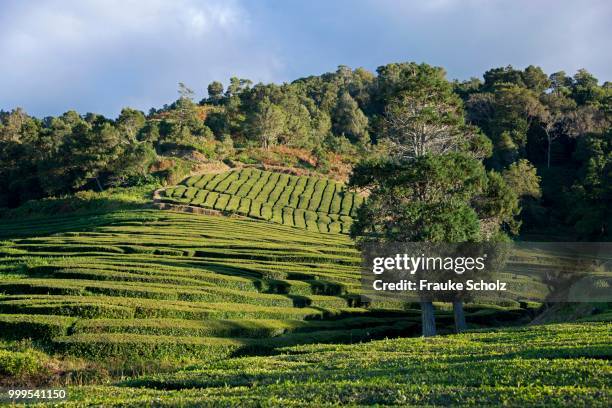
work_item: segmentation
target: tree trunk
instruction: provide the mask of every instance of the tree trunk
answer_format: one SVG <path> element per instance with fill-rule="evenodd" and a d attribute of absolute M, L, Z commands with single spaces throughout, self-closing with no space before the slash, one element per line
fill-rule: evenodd
<path fill-rule="evenodd" d="M 98 177 L 95 177 L 96 182 L 100 192 L 104 191 L 103 190 L 103 189 L 99 180 Z"/>
<path fill-rule="evenodd" d="M 434 308 L 432 302 L 423 301 L 421 304 L 422 326 L 422 335 L 425 337 L 436 336 L 436 325 L 435 321 Z"/>
<path fill-rule="evenodd" d="M 452 304 L 453 304 L 454 319 L 455 325 L 455 329 L 456 333 L 464 332 L 467 328 L 464 311 L 463 304 L 461 300 L 453 300 Z"/>
<path fill-rule="evenodd" d="M 547 168 L 550 168 L 551 154 L 551 142 L 552 142 L 550 137 L 548 137 L 548 141 L 547 158 Z"/>

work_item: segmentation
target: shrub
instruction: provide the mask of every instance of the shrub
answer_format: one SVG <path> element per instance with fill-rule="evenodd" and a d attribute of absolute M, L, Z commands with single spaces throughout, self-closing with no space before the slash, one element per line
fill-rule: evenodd
<path fill-rule="evenodd" d="M 214 176 L 214 174 L 209 173 L 201 176 L 200 179 L 192 186 L 199 189 L 203 189 Z"/>
<path fill-rule="evenodd" d="M 247 168 L 213 175 L 208 174 L 199 178 L 191 178 L 184 182 L 203 186 L 203 188 L 189 187 L 179 186 L 175 188 L 173 200 L 223 211 L 234 212 L 255 218 L 269 220 L 276 223 L 306 228 L 314 232 L 346 232 L 348 227 L 336 226 L 330 229 L 329 224 L 338 221 L 349 224 L 353 222 L 349 215 L 355 211 L 357 205 L 362 202 L 363 198 L 342 190 L 341 185 L 331 180 L 312 177 L 297 177 L 292 175 L 259 170 L 252 168 Z M 320 214 L 317 219 L 311 214 L 303 222 L 295 220 L 294 208 Z M 205 185 L 201 182 L 205 179 L 209 180 Z M 340 220 L 340 212 L 345 218 Z M 293 209 L 285 211 L 285 207 Z M 259 204 L 252 204 L 253 200 Z"/>
<path fill-rule="evenodd" d="M 298 205 L 301 194 L 303 193 L 305 188 L 308 181 L 308 177 L 300 176 L 296 182 L 295 188 L 291 194 L 289 202 L 289 207 L 296 208 L 298 208 Z"/>
<path fill-rule="evenodd" d="M 47 362 L 48 358 L 45 354 L 34 350 L 20 351 L 10 351 L 0 349 L 0 376 L 7 376 L 14 380 L 37 376 L 44 376 L 48 375 L 48 370 L 45 363 Z"/>
<path fill-rule="evenodd" d="M 195 188 L 191 187 L 188 187 L 183 196 L 184 198 L 193 199 L 197 193 L 199 191 Z"/>
<path fill-rule="evenodd" d="M 202 177 L 201 175 L 194 175 L 185 180 L 184 183 L 186 186 L 191 187 L 195 185 L 195 183 L 199 181 Z"/>
<path fill-rule="evenodd" d="M 219 193 L 212 191 L 208 193 L 204 202 L 204 206 L 208 208 L 214 208 L 214 206 L 216 202 L 219 197 Z"/>
<path fill-rule="evenodd" d="M 252 201 L 249 213 L 249 216 L 256 218 L 261 218 L 261 211 L 262 203 L 261 203 L 257 201 Z"/>
<path fill-rule="evenodd" d="M 284 207 L 282 210 L 282 214 L 283 224 L 290 226 L 294 226 L 295 225 L 294 220 L 294 209 L 289 207 Z"/>
<path fill-rule="evenodd" d="M 251 201 L 250 199 L 246 198 L 240 198 L 240 204 L 238 208 L 238 212 L 241 214 L 247 215 L 250 213 Z"/>
<path fill-rule="evenodd" d="M 214 205 L 214 209 L 221 210 L 225 210 L 226 207 L 229 201 L 231 196 L 226 194 L 219 194 L 219 196 L 217 200 Z"/>
<path fill-rule="evenodd" d="M 30 315 L 12 314 L 10 315 L 0 315 L 0 332 L 4 338 L 21 339 L 29 338 L 34 339 L 43 339 L 47 340 L 56 337 L 66 335 L 69 327 L 74 323 L 75 319 L 57 316 L 39 315 Z"/>
<path fill-rule="evenodd" d="M 316 211 L 319 207 L 322 198 L 323 192 L 325 189 L 327 182 L 325 179 L 319 179 L 314 186 L 313 193 L 310 200 L 308 204 L 308 209 L 311 211 Z"/>
<path fill-rule="evenodd" d="M 301 209 L 294 209 L 293 213 L 294 219 L 294 225 L 299 228 L 306 228 L 305 215 L 305 211 Z"/>
<path fill-rule="evenodd" d="M 271 220 L 276 223 L 281 224 L 283 223 L 283 209 L 280 207 L 276 206 L 272 208 L 272 215 Z"/>
<path fill-rule="evenodd" d="M 345 191 L 342 198 L 340 214 L 347 216 L 349 215 L 353 204 L 353 198 L 354 194 Z"/>
<path fill-rule="evenodd" d="M 225 210 L 231 212 L 235 212 L 237 211 L 239 207 L 241 202 L 241 198 L 237 196 L 233 195 L 229 200 L 226 207 L 225 206 Z"/>
<path fill-rule="evenodd" d="M 191 204 L 195 205 L 199 205 L 204 203 L 207 195 L 208 193 L 208 191 L 204 190 L 198 190 L 198 191 L 194 198 L 191 202 Z"/>

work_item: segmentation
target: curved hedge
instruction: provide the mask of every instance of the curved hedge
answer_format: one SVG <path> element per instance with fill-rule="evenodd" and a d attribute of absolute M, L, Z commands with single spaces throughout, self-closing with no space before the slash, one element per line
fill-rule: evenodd
<path fill-rule="evenodd" d="M 277 173 L 248 168 L 222 173 L 191 176 L 180 185 L 168 188 L 162 193 L 167 201 L 193 205 L 265 220 L 318 232 L 347 233 L 358 208 L 365 198 L 348 191 L 340 184 L 332 180 L 305 176 L 295 176 L 283 173 Z M 320 214 L 316 216 L 311 213 Z"/>

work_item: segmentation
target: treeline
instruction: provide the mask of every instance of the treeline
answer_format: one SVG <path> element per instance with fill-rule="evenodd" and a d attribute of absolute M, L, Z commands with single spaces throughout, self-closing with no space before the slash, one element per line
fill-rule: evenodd
<path fill-rule="evenodd" d="M 19 109 L 0 113 L 0 207 L 13 207 L 29 199 L 62 194 L 85 188 L 103 189 L 109 186 L 142 184 L 167 175 L 159 164 L 165 156 L 175 156 L 192 151 L 213 159 L 241 159 L 235 149 L 272 149 L 278 145 L 304 149 L 311 152 L 324 172 L 331 153 L 356 161 L 393 153 L 409 154 L 410 139 L 435 134 L 439 151 L 458 149 L 453 132 L 472 135 L 461 143 L 471 143 L 488 168 L 502 172 L 511 168 L 522 200 L 524 228 L 542 230 L 549 225 L 564 225 L 583 238 L 609 237 L 610 215 L 610 105 L 612 87 L 609 82 L 602 84 L 587 71 L 581 70 L 571 77 L 561 72 L 548 75 L 532 65 L 523 70 L 506 67 L 488 70 L 481 79 L 458 82 L 447 81 L 444 69 L 423 64 L 397 63 L 378 67 L 376 73 L 340 66 L 336 72 L 302 78 L 286 84 L 254 84 L 247 79 L 231 78 L 227 86 L 215 81 L 207 87 L 208 97 L 199 102 L 194 101 L 194 92 L 181 83 L 177 101 L 160 109 L 151 109 L 147 114 L 131 109 L 124 109 L 116 120 L 90 113 L 83 116 L 71 111 L 57 117 L 35 119 Z"/>

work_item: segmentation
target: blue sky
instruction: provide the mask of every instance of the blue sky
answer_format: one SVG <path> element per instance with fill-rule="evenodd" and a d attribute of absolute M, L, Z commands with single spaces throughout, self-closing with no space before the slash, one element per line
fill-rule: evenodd
<path fill-rule="evenodd" d="M 199 97 L 204 96 L 206 85 L 213 80 L 227 81 L 230 76 L 246 77 L 258 82 L 280 82 L 334 70 L 340 64 L 371 69 L 389 62 L 410 61 L 425 62 L 446 67 L 449 78 L 467 79 L 472 76 L 480 77 L 486 69 L 510 64 L 522 68 L 530 64 L 540 65 L 549 73 L 561 70 L 571 73 L 584 66 L 602 81 L 612 80 L 612 56 L 610 44 L 612 37 L 612 0 L 422 0 L 250 0 L 0 0 L 0 110 L 20 106 L 36 116 L 56 115 L 73 108 L 80 112 L 97 112 L 113 117 L 126 105 L 147 111 L 177 98 L 177 84 L 180 80 L 194 89 Z"/>

